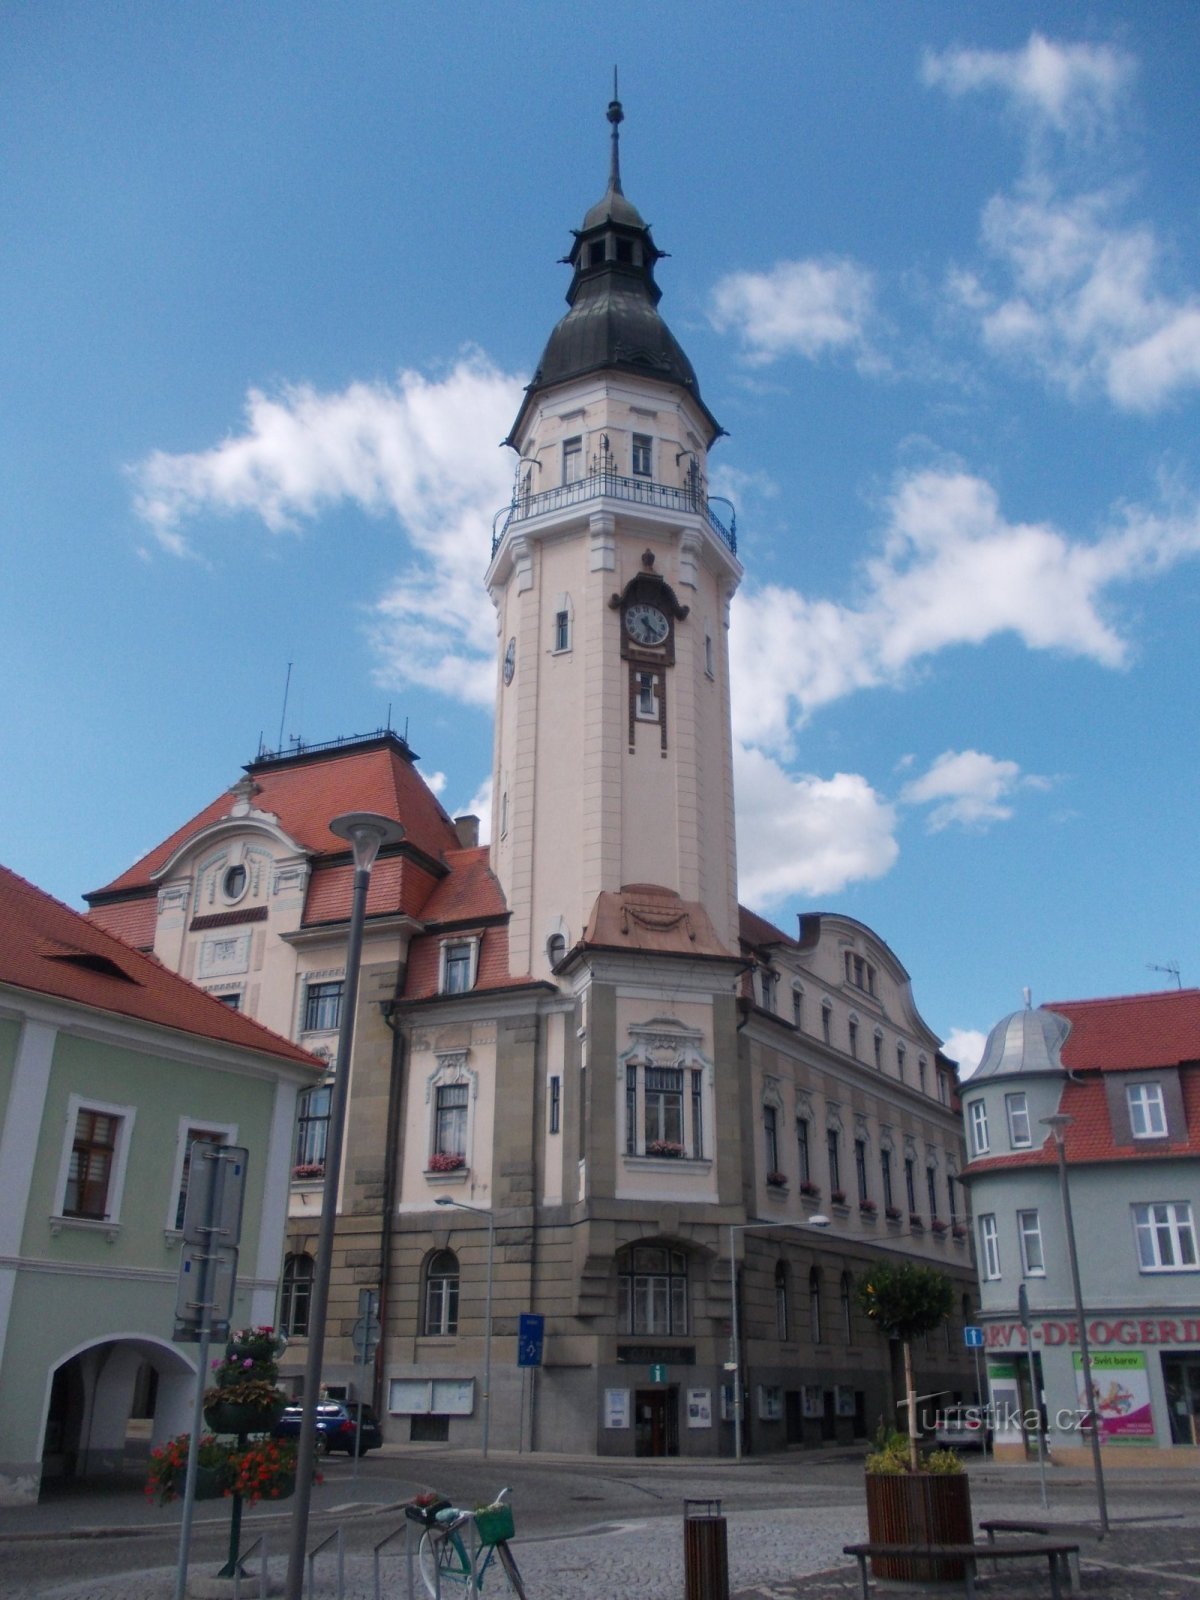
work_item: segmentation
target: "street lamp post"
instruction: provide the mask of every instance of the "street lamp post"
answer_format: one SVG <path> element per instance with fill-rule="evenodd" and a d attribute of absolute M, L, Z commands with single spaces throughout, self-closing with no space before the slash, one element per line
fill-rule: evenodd
<path fill-rule="evenodd" d="M 1040 1121 L 1050 1127 L 1055 1140 L 1061 1197 L 1075 1304 L 1086 1402 L 1090 1423 L 1091 1447 L 1101 1533 L 1102 1537 L 1108 1535 L 1109 1525 L 1100 1446 L 1100 1421 L 1091 1369 L 1090 1351 L 1085 1318 L 1065 1152 L 1065 1129 L 1073 1120 L 1068 1114 L 1057 1113 Z"/>
<path fill-rule="evenodd" d="M 347 813 L 330 821 L 330 831 L 352 844 L 355 872 L 337 1050 L 337 1064 L 327 1132 L 322 1207 L 309 1310 L 309 1339 L 302 1399 L 303 1408 L 297 1449 L 296 1488 L 290 1521 L 286 1600 L 302 1600 L 305 1555 L 315 1454 L 315 1419 L 321 1379 L 348 1090 L 367 895 L 372 867 L 381 847 L 400 841 L 405 829 L 395 820 L 374 813 Z"/>
<path fill-rule="evenodd" d="M 741 1462 L 743 1450 L 740 1335 L 740 1324 L 737 1288 L 737 1270 L 735 1243 L 737 1233 L 752 1230 L 762 1230 L 786 1227 L 797 1229 L 823 1229 L 829 1226 L 830 1218 L 818 1214 L 804 1221 L 786 1219 L 729 1224 L 730 1281 L 731 1295 L 731 1333 L 732 1337 L 731 1364 L 733 1371 L 733 1412 L 735 1447 L 735 1460 Z"/>
<path fill-rule="evenodd" d="M 495 1230 L 495 1220 L 492 1212 L 448 1197 L 439 1197 L 434 1203 L 439 1206 L 456 1208 L 484 1217 L 488 1226 L 485 1304 L 484 1371 L 482 1430 L 482 1455 L 485 1460 L 488 1456 L 490 1428 L 493 1273 Z"/>

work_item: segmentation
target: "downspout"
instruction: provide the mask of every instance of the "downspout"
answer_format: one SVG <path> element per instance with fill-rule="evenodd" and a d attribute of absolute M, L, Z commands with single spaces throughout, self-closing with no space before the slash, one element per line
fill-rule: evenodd
<path fill-rule="evenodd" d="M 377 1415 L 383 1415 L 382 1392 L 383 1368 L 387 1343 L 386 1333 L 390 1299 L 391 1254 L 400 1159 L 399 1145 L 405 1058 L 405 1036 L 396 1014 L 397 1000 L 382 1002 L 382 1015 L 393 1036 L 392 1060 L 386 1125 L 379 1297 L 379 1318 L 382 1334 L 374 1359 L 373 1402 Z M 397 994 L 402 989 L 404 975 L 402 970 L 397 973 Z"/>

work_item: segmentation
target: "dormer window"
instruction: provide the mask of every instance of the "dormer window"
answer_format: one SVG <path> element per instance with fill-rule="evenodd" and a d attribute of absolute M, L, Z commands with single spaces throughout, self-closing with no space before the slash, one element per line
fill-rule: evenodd
<path fill-rule="evenodd" d="M 461 994 L 469 992 L 474 986 L 478 944 L 476 940 L 447 941 L 442 947 L 442 981 L 440 987 L 442 994 Z"/>
<path fill-rule="evenodd" d="M 1126 1092 L 1131 1131 L 1135 1139 L 1161 1138 L 1166 1136 L 1167 1129 L 1162 1087 L 1158 1081 L 1127 1085 Z"/>

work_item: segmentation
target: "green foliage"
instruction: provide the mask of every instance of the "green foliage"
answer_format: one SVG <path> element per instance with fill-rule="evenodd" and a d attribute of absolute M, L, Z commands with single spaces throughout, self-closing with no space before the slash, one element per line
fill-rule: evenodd
<path fill-rule="evenodd" d="M 961 1459 L 954 1449 L 944 1448 L 929 1452 L 922 1460 L 922 1469 L 935 1475 L 960 1475 L 964 1470 Z"/>
<path fill-rule="evenodd" d="M 887 1335 L 908 1342 L 941 1326 L 952 1312 L 954 1293 L 952 1279 L 936 1268 L 910 1263 L 902 1265 L 879 1262 L 858 1287 L 859 1308 Z"/>
<path fill-rule="evenodd" d="M 874 1474 L 897 1475 L 907 1474 L 910 1467 L 908 1438 L 904 1435 L 887 1429 L 881 1424 L 874 1441 L 874 1447 L 866 1459 L 866 1471 Z"/>

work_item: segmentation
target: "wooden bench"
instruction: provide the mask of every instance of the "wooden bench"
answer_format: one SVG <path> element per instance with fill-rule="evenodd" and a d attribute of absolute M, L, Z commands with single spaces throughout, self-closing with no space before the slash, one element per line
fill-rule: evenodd
<path fill-rule="evenodd" d="M 1079 1554 L 1079 1544 L 1051 1541 L 1015 1541 L 1010 1543 L 970 1544 L 923 1544 L 863 1543 L 843 1546 L 843 1554 L 854 1556 L 858 1563 L 862 1600 L 871 1600 L 866 1561 L 872 1558 L 889 1556 L 925 1559 L 942 1558 L 962 1561 L 964 1565 L 964 1583 L 967 1600 L 976 1600 L 975 1577 L 979 1560 L 1031 1559 L 1041 1556 L 1048 1560 L 1052 1600 L 1063 1600 L 1059 1580 L 1060 1561 L 1066 1573 L 1068 1590 L 1071 1586 L 1070 1558 Z"/>
<path fill-rule="evenodd" d="M 1047 1521 L 992 1519 L 980 1521 L 979 1528 L 986 1534 L 989 1545 L 994 1544 L 996 1533 L 1007 1533 L 1033 1535 L 1044 1539 L 1062 1535 L 1068 1531 L 1063 1525 Z M 1072 1587 L 1078 1590 L 1081 1582 L 1078 1551 L 1068 1556 L 1069 1569 Z"/>

